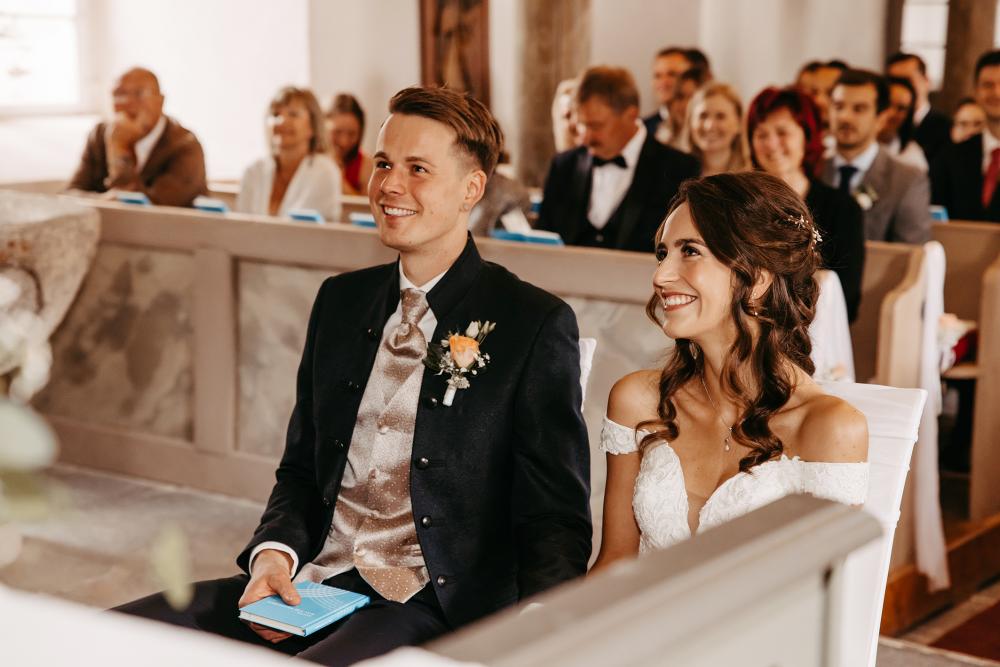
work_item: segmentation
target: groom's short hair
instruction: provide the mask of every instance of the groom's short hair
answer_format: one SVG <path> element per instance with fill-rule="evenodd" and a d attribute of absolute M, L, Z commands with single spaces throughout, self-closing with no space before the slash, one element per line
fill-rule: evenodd
<path fill-rule="evenodd" d="M 419 116 L 443 123 L 455 131 L 457 146 L 489 176 L 493 174 L 503 142 L 503 134 L 495 118 L 484 104 L 467 94 L 442 87 L 431 87 L 417 86 L 399 91 L 389 102 L 389 112 Z"/>

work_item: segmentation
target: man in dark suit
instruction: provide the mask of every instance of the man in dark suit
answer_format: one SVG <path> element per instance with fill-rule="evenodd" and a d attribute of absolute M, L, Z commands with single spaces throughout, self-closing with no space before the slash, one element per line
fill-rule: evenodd
<path fill-rule="evenodd" d="M 206 176 L 203 150 L 195 135 L 162 113 L 164 99 L 156 76 L 147 69 L 135 68 L 126 72 L 116 81 L 113 93 L 115 117 L 111 122 L 99 123 L 89 135 L 77 169 L 68 185 L 67 189 L 88 192 L 128 191 L 145 193 L 153 204 L 169 206 L 191 206 L 194 198 L 207 192 Z"/>
<path fill-rule="evenodd" d="M 904 78 L 910 80 L 916 95 L 914 103 L 914 138 L 924 151 L 929 165 L 944 148 L 950 144 L 951 119 L 945 114 L 931 108 L 929 99 L 930 85 L 926 70 L 926 65 L 922 58 L 915 54 L 897 52 L 888 58 L 886 64 L 886 72 L 888 76 Z"/>
<path fill-rule="evenodd" d="M 950 218 L 960 220 L 978 220 L 1000 222 L 1000 197 L 997 193 L 997 182 L 1000 177 L 1000 49 L 984 53 L 977 62 L 974 77 L 976 102 L 985 110 L 987 123 L 984 131 L 958 144 L 952 144 L 931 164 L 932 202 L 946 208 Z"/>
<path fill-rule="evenodd" d="M 682 181 L 699 175 L 699 163 L 694 157 L 658 143 L 638 120 L 638 91 L 630 74 L 622 68 L 601 66 L 588 69 L 583 75 L 577 91 L 577 115 L 583 145 L 555 156 L 546 179 L 538 225 L 540 229 L 558 232 L 567 244 L 647 252 L 654 251 L 653 237 Z"/>
<path fill-rule="evenodd" d="M 589 451 L 582 413 L 577 322 L 568 304 L 481 259 L 467 229 L 470 210 L 482 196 L 503 139 L 498 125 L 482 103 L 447 89 L 409 88 L 395 95 L 378 138 L 369 195 L 382 243 L 400 252 L 398 262 L 332 277 L 321 286 L 310 318 L 286 445 L 272 494 L 256 532 L 237 562 L 248 575 L 196 584 L 194 602 L 186 612 L 171 612 L 159 594 L 127 605 L 119 610 L 258 643 L 328 665 L 345 665 L 406 645 L 418 644 L 585 573 L 591 549 L 592 530 L 589 513 Z M 292 578 L 330 584 L 371 596 L 371 605 L 305 639 L 237 621 L 238 607 L 272 594 L 297 603 Z"/>
<path fill-rule="evenodd" d="M 921 170 L 893 158 L 877 143 L 877 135 L 889 112 L 889 87 L 884 77 L 866 70 L 846 70 L 837 81 L 831 94 L 830 121 L 832 133 L 836 141 L 836 152 L 824 162 L 822 177 L 827 184 L 854 198 L 864 211 L 865 236 L 866 240 L 900 242 L 916 244 L 930 241 L 931 216 L 929 211 L 930 189 L 927 176 Z"/>
<path fill-rule="evenodd" d="M 681 75 L 693 66 L 689 49 L 671 45 L 660 50 L 654 59 L 652 70 L 654 96 L 658 105 L 657 111 L 642 120 L 649 136 L 665 144 L 670 144 L 674 139 L 669 106 L 680 84 Z"/>

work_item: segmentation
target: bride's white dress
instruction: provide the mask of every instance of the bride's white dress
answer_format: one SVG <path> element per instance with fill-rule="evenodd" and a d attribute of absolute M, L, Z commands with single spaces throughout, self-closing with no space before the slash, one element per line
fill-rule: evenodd
<path fill-rule="evenodd" d="M 706 499 L 687 492 L 679 457 L 669 445 L 661 442 L 653 445 L 644 451 L 633 495 L 632 508 L 641 533 L 640 553 L 664 548 L 691 537 L 695 533 L 724 523 L 790 494 L 803 493 L 851 505 L 862 505 L 867 495 L 869 468 L 868 462 L 848 463 L 810 462 L 784 456 L 761 464 L 744 473 L 739 473 L 724 482 Z M 605 418 L 601 438 L 601 449 L 611 454 L 628 454 L 638 450 L 638 442 L 645 433 L 622 425 Z"/>

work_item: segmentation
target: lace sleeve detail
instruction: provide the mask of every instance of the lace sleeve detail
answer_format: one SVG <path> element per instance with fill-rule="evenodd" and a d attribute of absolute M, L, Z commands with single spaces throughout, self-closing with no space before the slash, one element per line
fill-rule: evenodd
<path fill-rule="evenodd" d="M 633 453 L 638 451 L 637 432 L 633 429 L 619 424 L 605 417 L 603 420 L 603 424 L 601 436 L 601 449 L 607 453 L 618 455 Z"/>
<path fill-rule="evenodd" d="M 867 498 L 870 464 L 866 462 L 848 463 L 811 462 L 800 462 L 801 478 L 801 490 L 817 497 L 851 505 L 862 505 Z"/>

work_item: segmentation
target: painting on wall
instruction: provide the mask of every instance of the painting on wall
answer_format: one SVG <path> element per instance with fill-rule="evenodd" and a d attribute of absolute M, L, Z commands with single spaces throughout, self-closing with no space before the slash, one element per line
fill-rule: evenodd
<path fill-rule="evenodd" d="M 489 54 L 488 45 L 488 0 L 420 0 L 421 42 L 421 77 L 424 85 L 445 85 L 450 88 L 468 92 L 488 106 L 490 102 Z"/>

